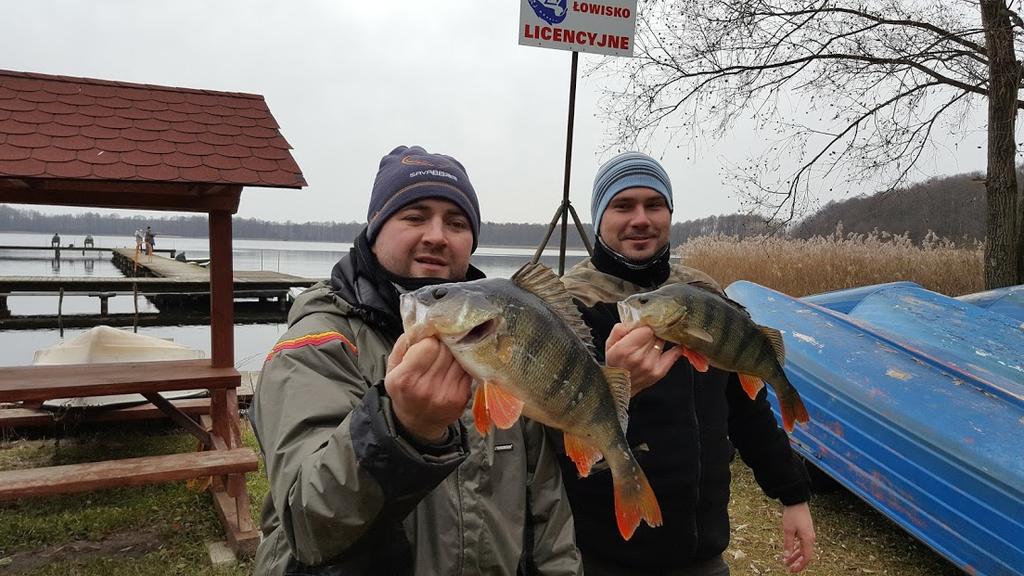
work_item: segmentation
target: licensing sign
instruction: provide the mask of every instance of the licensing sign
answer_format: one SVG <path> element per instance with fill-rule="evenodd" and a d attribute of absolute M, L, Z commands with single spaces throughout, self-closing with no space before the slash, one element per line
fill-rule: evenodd
<path fill-rule="evenodd" d="M 593 2 L 577 0 L 521 0 L 519 44 L 524 45 L 619 56 L 632 56 L 635 25 L 636 0 L 608 0 Z"/>

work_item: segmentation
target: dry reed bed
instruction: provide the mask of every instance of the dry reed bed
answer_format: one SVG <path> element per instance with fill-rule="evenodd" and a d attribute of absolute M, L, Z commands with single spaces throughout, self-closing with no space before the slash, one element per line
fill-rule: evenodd
<path fill-rule="evenodd" d="M 708 273 L 724 287 L 736 280 L 748 280 L 797 297 L 846 288 L 905 280 L 915 282 L 927 289 L 954 297 L 983 290 L 983 250 L 981 245 L 960 248 L 950 241 L 931 234 L 918 246 L 905 236 L 876 231 L 869 234 L 843 234 L 841 228 L 829 236 L 804 239 L 759 236 L 742 239 L 725 236 L 705 236 L 687 242 L 679 248 L 684 264 Z"/>

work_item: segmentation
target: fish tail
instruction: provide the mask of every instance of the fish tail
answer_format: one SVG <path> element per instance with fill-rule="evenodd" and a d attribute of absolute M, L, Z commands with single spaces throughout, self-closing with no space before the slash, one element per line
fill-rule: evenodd
<path fill-rule="evenodd" d="M 630 458 L 630 466 L 622 473 L 617 473 L 613 468 L 614 500 L 617 525 L 624 540 L 630 540 L 642 519 L 651 527 L 662 526 L 662 514 L 656 497 L 644 473 L 634 459 Z"/>

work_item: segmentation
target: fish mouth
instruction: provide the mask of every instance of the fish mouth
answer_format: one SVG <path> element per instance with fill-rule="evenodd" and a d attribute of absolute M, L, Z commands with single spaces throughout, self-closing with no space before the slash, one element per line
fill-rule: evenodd
<path fill-rule="evenodd" d="M 641 320 L 641 311 L 637 308 L 623 301 L 619 301 L 617 306 L 621 322 L 630 325 L 637 323 Z"/>
<path fill-rule="evenodd" d="M 481 341 L 494 332 L 498 326 L 498 318 L 492 318 L 477 325 L 465 333 L 462 337 L 458 339 L 456 343 L 460 345 L 469 345 L 477 343 Z"/>

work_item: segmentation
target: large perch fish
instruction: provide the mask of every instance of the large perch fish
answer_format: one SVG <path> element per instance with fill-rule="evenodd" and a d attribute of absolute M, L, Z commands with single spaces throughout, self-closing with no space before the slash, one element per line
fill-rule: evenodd
<path fill-rule="evenodd" d="M 755 324 L 743 306 L 719 294 L 718 290 L 703 282 L 669 284 L 651 292 L 632 295 L 618 304 L 620 318 L 624 323 L 649 326 L 657 337 L 684 347 L 683 354 L 698 371 L 706 371 L 709 364 L 727 371 L 737 372 L 741 383 L 748 396 L 754 399 L 766 380 L 774 389 L 780 404 L 784 428 L 787 432 L 792 431 L 795 422 L 808 422 L 808 414 L 796 389 L 792 387 L 782 368 L 786 358 L 781 332 L 775 329 Z"/>
<path fill-rule="evenodd" d="M 646 477 L 629 449 L 625 435 L 630 388 L 628 371 L 598 365 L 591 354 L 589 332 L 557 275 L 541 264 L 527 264 L 510 279 L 492 279 L 428 286 L 402 296 L 401 307 L 405 331 L 411 343 L 429 335 L 439 338 L 477 382 L 474 398 L 473 413 L 476 428 L 485 436 L 493 425 L 506 430 L 522 415 L 563 431 L 566 452 L 576 465 L 581 476 L 588 476 L 591 466 L 604 456 L 612 473 L 617 524 L 623 538 L 629 540 L 642 518 L 651 526 L 662 525 L 661 510 Z"/>

